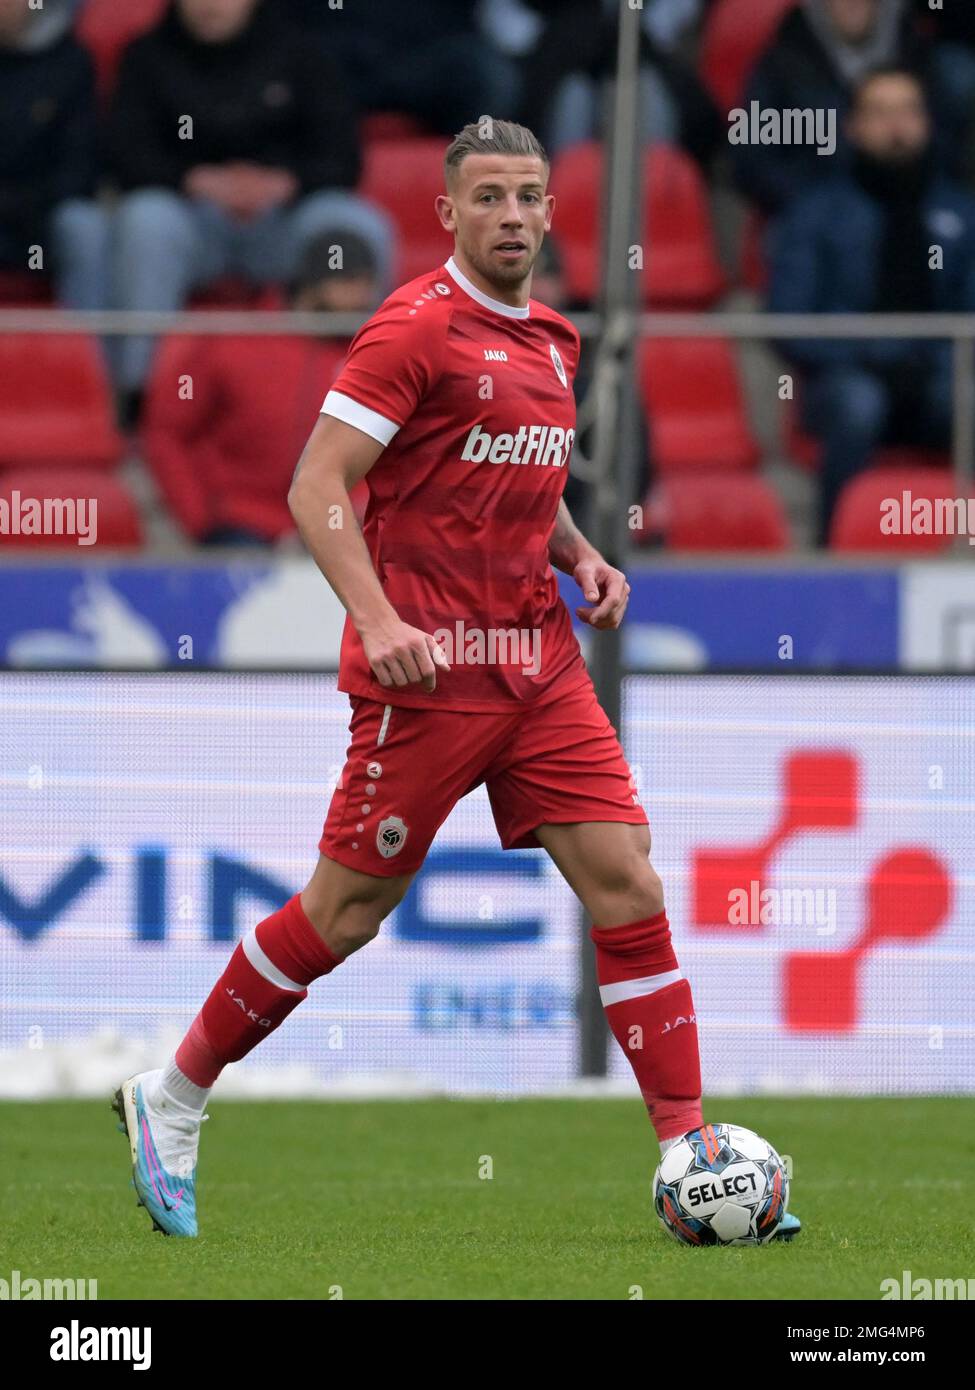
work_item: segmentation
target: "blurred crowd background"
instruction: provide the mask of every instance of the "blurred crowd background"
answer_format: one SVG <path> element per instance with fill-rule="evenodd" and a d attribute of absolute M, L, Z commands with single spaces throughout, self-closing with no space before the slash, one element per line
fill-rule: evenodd
<path fill-rule="evenodd" d="M 616 0 L 271 0 L 44 0 L 0 0 L 0 307 L 150 310 L 235 308 L 370 312 L 394 286 L 441 263 L 451 249 L 433 214 L 446 139 L 486 113 L 528 123 L 550 151 L 557 210 L 532 293 L 568 313 L 593 307 L 598 284 L 606 80 L 616 64 Z M 648 308 L 702 311 L 741 307 L 804 312 L 975 312 L 975 4 L 964 0 L 774 0 L 643 0 L 641 53 L 648 258 L 643 284 Z M 646 470 L 626 503 L 647 502 L 638 543 L 680 550 L 875 547 L 877 494 L 894 476 L 951 496 L 951 343 L 903 338 L 736 344 L 720 337 L 642 342 L 637 355 Z M 297 544 L 285 497 L 296 461 L 348 344 L 324 331 L 312 337 L 8 335 L 0 341 L 0 491 L 99 496 L 103 542 L 136 547 Z M 835 109 L 837 148 L 826 157 L 809 144 L 731 143 L 729 109 Z M 584 505 L 585 483 L 573 478 L 569 504 Z M 590 343 L 576 389 L 583 390 L 592 367 Z"/>

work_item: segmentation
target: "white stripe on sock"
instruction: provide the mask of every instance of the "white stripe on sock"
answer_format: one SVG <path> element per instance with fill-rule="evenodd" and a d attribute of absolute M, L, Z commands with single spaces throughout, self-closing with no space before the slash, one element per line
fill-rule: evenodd
<path fill-rule="evenodd" d="M 601 986 L 599 991 L 601 1000 L 604 1006 L 651 994 L 684 978 L 681 971 L 677 969 L 648 977 L 639 978 Z"/>
<path fill-rule="evenodd" d="M 296 983 L 283 974 L 265 954 L 258 941 L 255 927 L 242 939 L 242 946 L 246 957 L 255 970 L 267 980 L 281 989 L 301 993 L 305 987 Z"/>

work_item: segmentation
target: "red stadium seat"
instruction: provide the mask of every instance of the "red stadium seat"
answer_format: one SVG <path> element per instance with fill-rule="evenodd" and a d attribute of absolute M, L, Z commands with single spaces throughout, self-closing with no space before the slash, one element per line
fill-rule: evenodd
<path fill-rule="evenodd" d="M 745 474 L 711 474 L 672 475 L 654 485 L 645 503 L 645 526 L 640 541 L 660 537 L 669 549 L 691 551 L 783 551 L 790 547 L 788 522 L 779 496 L 761 477 Z"/>
<path fill-rule="evenodd" d="M 760 451 L 749 426 L 734 355 L 725 339 L 646 339 L 638 355 L 639 384 L 651 432 L 654 466 L 662 473 L 687 470 L 748 469 L 756 465 Z"/>
<path fill-rule="evenodd" d="M 786 12 L 795 6 L 798 0 L 717 0 L 710 10 L 702 33 L 698 67 L 700 78 L 723 113 L 740 105 L 752 70 L 768 45 Z"/>
<path fill-rule="evenodd" d="M 448 258 L 452 250 L 452 238 L 440 227 L 434 208 L 434 199 L 444 191 L 443 166 L 444 144 L 438 137 L 374 141 L 365 148 L 363 173 L 358 192 L 387 211 L 397 228 L 399 245 L 397 283 L 407 282 L 436 267 Z"/>
<path fill-rule="evenodd" d="M 123 442 L 115 426 L 110 385 L 100 347 L 95 338 L 83 334 L 11 336 L 0 339 L 0 466 L 27 464 L 62 466 L 75 464 L 110 468 L 118 462 Z"/>
<path fill-rule="evenodd" d="M 597 292 L 601 252 L 599 208 L 602 192 L 602 153 L 595 141 L 585 141 L 571 146 L 555 157 L 549 188 L 556 198 L 553 232 L 562 255 L 568 293 L 573 300 L 593 301 Z"/>
<path fill-rule="evenodd" d="M 18 514 L 26 499 L 86 499 L 89 509 L 88 515 L 93 522 L 94 545 L 79 545 L 77 534 L 22 535 L 8 534 L 0 536 L 0 551 L 13 547 L 69 547 L 81 554 L 90 554 L 99 548 L 136 548 L 142 545 L 142 528 L 136 505 L 126 489 L 114 478 L 99 471 L 80 468 L 62 469 L 41 468 L 37 469 L 13 469 L 0 474 L 0 495 Z M 91 501 L 97 502 L 97 511 L 91 512 Z"/>
<path fill-rule="evenodd" d="M 706 186 L 694 161 L 680 150 L 663 145 L 653 145 L 646 153 L 644 168 L 644 215 L 649 252 L 644 282 L 644 302 L 656 308 L 700 308 L 712 305 L 728 285 L 717 255 Z M 556 196 L 554 232 L 563 256 L 569 293 L 574 300 L 593 301 L 599 282 L 602 187 L 602 149 L 595 141 L 587 141 L 571 146 L 555 158 L 550 189 Z"/>
<path fill-rule="evenodd" d="M 78 39 L 88 50 L 95 65 L 98 90 L 101 98 L 108 99 L 123 51 L 129 42 L 153 26 L 161 17 L 170 0 L 86 0 L 74 28 Z"/>
<path fill-rule="evenodd" d="M 954 543 L 954 535 L 931 535 L 914 533 L 886 534 L 881 531 L 882 505 L 886 499 L 893 499 L 900 503 L 904 493 L 909 492 L 913 499 L 952 500 L 961 496 L 954 473 L 946 468 L 883 467 L 870 469 L 850 479 L 841 493 L 832 518 L 829 543 L 831 550 L 894 553 L 936 553 L 951 549 Z"/>

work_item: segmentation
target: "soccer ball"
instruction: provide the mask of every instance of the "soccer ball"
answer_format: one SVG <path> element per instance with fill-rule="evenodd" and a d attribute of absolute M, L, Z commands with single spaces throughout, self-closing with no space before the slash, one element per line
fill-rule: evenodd
<path fill-rule="evenodd" d="M 789 1178 L 781 1158 L 768 1142 L 750 1130 L 731 1124 L 710 1124 L 688 1133 L 663 1156 L 653 1179 L 653 1204 L 663 1227 L 679 1241 L 693 1245 L 762 1245 L 773 1237 L 788 1206 Z"/>

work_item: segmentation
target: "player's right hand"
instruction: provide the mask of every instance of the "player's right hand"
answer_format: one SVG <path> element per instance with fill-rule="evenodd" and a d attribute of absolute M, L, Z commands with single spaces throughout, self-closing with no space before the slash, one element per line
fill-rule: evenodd
<path fill-rule="evenodd" d="M 385 687 L 404 687 L 416 683 L 420 683 L 425 691 L 432 692 L 436 687 L 436 667 L 449 671 L 450 667 L 442 649 L 433 636 L 398 620 L 379 631 L 360 634 L 367 660 L 378 681 Z"/>

